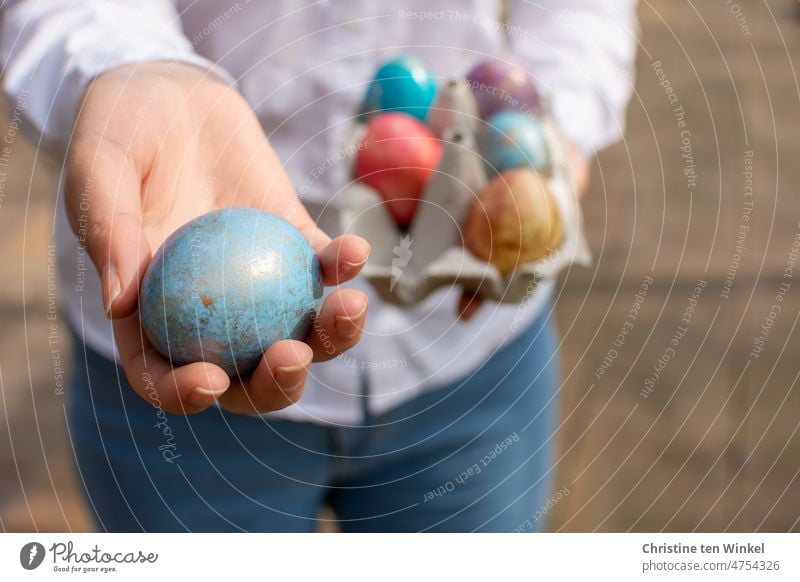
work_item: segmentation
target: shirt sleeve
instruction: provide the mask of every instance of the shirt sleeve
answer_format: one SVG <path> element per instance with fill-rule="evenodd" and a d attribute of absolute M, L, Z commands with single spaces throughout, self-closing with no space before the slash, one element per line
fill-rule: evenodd
<path fill-rule="evenodd" d="M 633 90 L 634 68 L 638 31 L 636 15 L 636 0 L 528 0 L 512 2 L 509 8 L 507 30 L 511 48 L 518 60 L 534 77 L 545 95 L 549 96 L 553 114 L 565 135 L 574 141 L 584 155 L 591 157 L 599 150 L 621 138 L 624 131 L 625 110 Z"/>
<path fill-rule="evenodd" d="M 3 88 L 9 108 L 22 112 L 23 130 L 33 141 L 51 149 L 65 151 L 85 87 L 94 77 L 115 67 L 144 61 L 181 61 L 205 68 L 230 82 L 230 77 L 213 63 L 197 55 L 188 39 L 183 34 L 179 16 L 171 0 L 13 0 L 2 3 L 2 25 L 0 29 L 0 60 L 3 66 Z"/>

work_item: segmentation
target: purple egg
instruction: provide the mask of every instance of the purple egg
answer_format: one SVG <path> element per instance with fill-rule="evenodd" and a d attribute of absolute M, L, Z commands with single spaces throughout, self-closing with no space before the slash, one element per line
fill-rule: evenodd
<path fill-rule="evenodd" d="M 501 111 L 512 110 L 538 117 L 541 113 L 541 101 L 538 91 L 530 74 L 520 67 L 498 60 L 488 60 L 481 62 L 468 73 L 467 79 L 473 91 L 480 116 L 484 120 Z"/>

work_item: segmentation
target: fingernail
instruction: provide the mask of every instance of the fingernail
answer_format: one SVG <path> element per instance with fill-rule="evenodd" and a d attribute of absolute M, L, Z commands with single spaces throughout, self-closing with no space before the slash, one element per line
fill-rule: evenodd
<path fill-rule="evenodd" d="M 204 387 L 196 387 L 190 391 L 186 398 L 187 402 L 193 406 L 198 407 L 206 407 L 213 403 L 217 398 L 223 394 L 226 390 L 218 391 L 213 391 Z"/>
<path fill-rule="evenodd" d="M 102 275 L 103 297 L 104 309 L 107 317 L 111 318 L 111 310 L 114 302 L 120 294 L 121 290 L 121 286 L 115 267 L 111 264 L 106 266 Z"/>
<path fill-rule="evenodd" d="M 280 367 L 275 367 L 274 375 L 276 382 L 285 390 L 290 391 L 302 384 L 307 365 L 301 365 Z"/>
<path fill-rule="evenodd" d="M 361 261 L 359 262 L 342 261 L 342 264 L 346 269 L 351 270 L 355 269 L 360 268 L 365 265 L 369 258 L 369 255 Z"/>
<path fill-rule="evenodd" d="M 338 335 L 344 338 L 352 338 L 359 334 L 363 328 L 364 319 L 367 308 L 367 304 L 366 301 L 358 314 L 349 317 L 340 315 L 335 317 L 334 324 L 335 329 Z"/>

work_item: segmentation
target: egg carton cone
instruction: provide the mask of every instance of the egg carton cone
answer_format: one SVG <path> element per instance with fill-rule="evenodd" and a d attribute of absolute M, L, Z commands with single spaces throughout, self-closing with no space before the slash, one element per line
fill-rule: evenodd
<path fill-rule="evenodd" d="M 477 106 L 470 87 L 464 78 L 451 78 L 439 93 L 428 115 L 427 124 L 438 136 L 444 138 L 448 132 L 466 132 L 476 135 L 482 121 L 479 117 Z"/>
<path fill-rule="evenodd" d="M 449 118 L 452 127 L 440 128 L 444 150 L 439 165 L 427 185 L 411 226 L 407 232 L 401 231 L 390 214 L 383 199 L 375 189 L 355 180 L 342 189 L 339 217 L 342 232 L 361 236 L 371 243 L 373 252 L 361 273 L 386 302 L 407 307 L 421 302 L 434 291 L 443 287 L 454 287 L 473 292 L 484 298 L 503 303 L 518 303 L 532 296 L 542 281 L 556 276 L 559 271 L 573 264 L 590 265 L 591 255 L 583 231 L 582 215 L 572 184 L 564 139 L 552 119 L 547 102 L 543 105 L 545 112 L 539 120 L 545 134 L 552 169 L 546 181 L 564 225 L 564 236 L 560 247 L 540 260 L 520 265 L 505 278 L 495 266 L 476 257 L 464 248 L 462 228 L 472 203 L 488 182 L 483 160 L 477 150 L 475 134 L 469 121 L 474 103 L 466 102 L 459 84 L 447 85 L 442 91 L 458 91 L 458 95 L 440 99 L 438 103 L 460 108 Z M 355 126 L 351 138 L 354 146 L 363 137 L 363 126 Z"/>

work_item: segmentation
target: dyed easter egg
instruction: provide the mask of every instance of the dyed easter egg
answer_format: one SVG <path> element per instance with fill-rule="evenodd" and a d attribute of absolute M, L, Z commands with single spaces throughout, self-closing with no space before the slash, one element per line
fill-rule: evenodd
<path fill-rule="evenodd" d="M 306 337 L 322 298 L 322 279 L 320 263 L 307 240 L 292 224 L 270 213 L 244 207 L 213 211 L 189 222 L 169 236 L 154 256 L 145 273 L 140 290 L 140 317 L 143 330 L 154 347 L 175 365 L 204 361 L 218 365 L 230 375 L 246 375 L 256 368 L 264 351 L 277 341 L 287 339 L 301 340 Z"/>
<path fill-rule="evenodd" d="M 539 94 L 531 76 L 524 69 L 508 63 L 497 60 L 487 60 L 480 63 L 471 70 L 466 77 L 473 91 L 481 118 L 485 120 L 497 113 L 504 110 L 514 110 L 532 116 L 539 116 L 541 112 L 541 102 Z"/>
<path fill-rule="evenodd" d="M 490 118 L 480 132 L 478 146 L 483 157 L 490 175 L 515 168 L 529 167 L 541 172 L 549 172 L 551 162 L 546 138 L 541 124 L 527 115 L 512 111 L 504 111 Z"/>
<path fill-rule="evenodd" d="M 549 191 L 543 176 L 528 168 L 508 171 L 494 177 L 480 193 L 471 206 L 464 225 L 464 243 L 466 248 L 477 257 L 496 266 L 502 275 L 506 276 L 515 270 L 518 265 L 536 261 L 548 255 L 561 245 L 564 229 L 556 204 Z"/>
<path fill-rule="evenodd" d="M 407 228 L 412 221 L 425 187 L 440 161 L 442 150 L 441 142 L 426 125 L 411 116 L 401 113 L 383 113 L 373 117 L 368 124 L 366 134 L 358 149 L 355 167 L 356 178 L 375 189 L 386 201 L 387 209 L 401 228 Z"/>
<path fill-rule="evenodd" d="M 370 84 L 362 106 L 362 114 L 368 115 L 374 112 L 387 111 L 393 111 L 405 113 L 413 116 L 420 120 L 425 120 L 436 95 L 436 82 L 420 59 L 412 55 L 404 55 L 385 63 L 379 68 Z"/>

